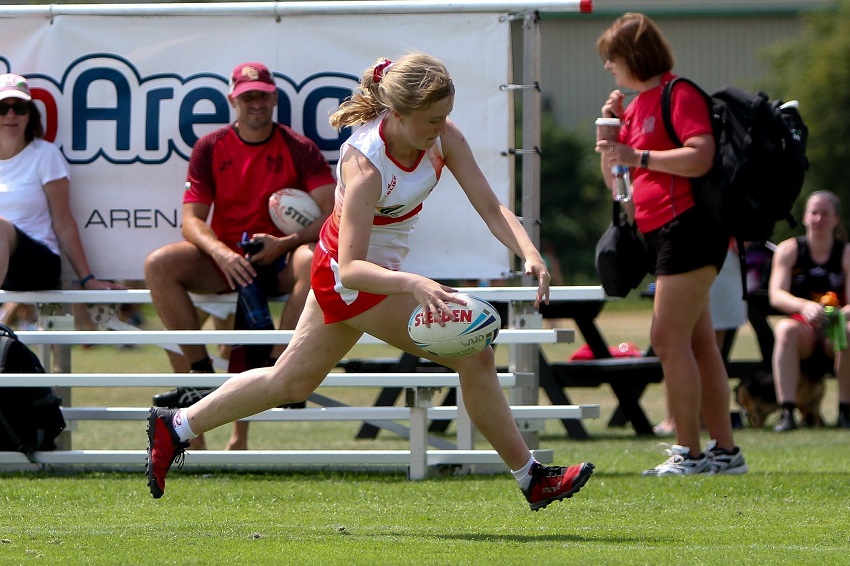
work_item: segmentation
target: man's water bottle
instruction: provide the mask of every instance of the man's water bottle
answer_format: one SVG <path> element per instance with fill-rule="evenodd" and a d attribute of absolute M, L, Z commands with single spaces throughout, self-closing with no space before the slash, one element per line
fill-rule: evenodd
<path fill-rule="evenodd" d="M 631 190 L 629 172 L 629 168 L 625 165 L 619 164 L 612 167 L 612 187 L 615 200 L 619 202 L 628 202 L 631 198 Z"/>
<path fill-rule="evenodd" d="M 275 329 L 268 304 L 268 299 L 265 293 L 260 287 L 255 279 L 246 286 L 238 286 L 238 305 L 241 310 L 248 328 L 252 330 L 262 330 Z M 257 253 L 263 249 L 263 241 L 249 240 L 247 232 L 243 232 L 242 240 L 236 244 L 251 256 Z"/>
<path fill-rule="evenodd" d="M 238 302 L 250 330 L 267 330 L 274 329 L 274 325 L 268 303 L 266 295 L 255 280 L 245 286 L 239 286 L 238 291 Z"/>

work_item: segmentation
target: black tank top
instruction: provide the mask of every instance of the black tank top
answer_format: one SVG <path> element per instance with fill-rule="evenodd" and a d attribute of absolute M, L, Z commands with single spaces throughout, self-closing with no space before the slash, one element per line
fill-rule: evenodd
<path fill-rule="evenodd" d="M 812 260 L 805 236 L 796 237 L 797 247 L 797 259 L 792 271 L 791 294 L 798 297 L 818 301 L 822 295 L 829 291 L 836 292 L 841 305 L 846 304 L 844 293 L 845 287 L 845 275 L 842 268 L 842 260 L 845 243 L 836 239 L 833 245 L 830 256 L 825 264 L 817 264 Z"/>

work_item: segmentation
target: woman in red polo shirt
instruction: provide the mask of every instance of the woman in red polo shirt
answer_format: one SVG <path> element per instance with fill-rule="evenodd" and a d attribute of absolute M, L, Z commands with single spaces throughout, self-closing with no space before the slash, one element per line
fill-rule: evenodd
<path fill-rule="evenodd" d="M 717 346 L 709 306 L 709 290 L 725 258 L 729 240 L 695 205 L 690 179 L 709 172 L 715 152 L 708 106 L 701 94 L 688 84 L 679 84 L 672 93 L 672 123 L 684 146 L 679 147 L 667 136 L 661 115 L 661 96 L 664 85 L 674 78 L 672 51 L 655 23 L 643 14 L 629 13 L 616 20 L 598 39 L 597 48 L 620 89 L 612 91 L 602 108 L 603 116 L 620 118 L 621 126 L 619 141 L 598 140 L 596 146 L 606 183 L 610 186 L 612 166 L 620 164 L 630 166 L 633 194 L 631 212 L 648 243 L 657 279 L 650 341 L 663 366 L 670 410 L 676 425 L 676 442 L 668 451 L 669 459 L 643 474 L 651 476 L 686 475 L 706 473 L 745 473 L 748 468 L 739 447 L 734 442 L 728 407 L 730 395 L 726 370 Z M 712 438 L 704 452 L 700 447 L 700 412 L 701 408 Z M 638 95 L 625 107 L 625 91 L 635 91 Z"/>

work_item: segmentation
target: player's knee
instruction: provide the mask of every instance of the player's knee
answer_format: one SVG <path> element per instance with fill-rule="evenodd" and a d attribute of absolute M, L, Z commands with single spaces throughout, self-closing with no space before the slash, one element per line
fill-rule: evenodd
<path fill-rule="evenodd" d="M 492 372 L 495 367 L 495 356 L 493 348 L 489 346 L 481 351 L 464 357 L 452 359 L 452 364 L 456 367 L 452 368 L 459 373 L 473 373 Z"/>
<path fill-rule="evenodd" d="M 284 382 L 279 385 L 278 392 L 278 401 L 281 403 L 294 403 L 304 401 L 312 394 L 313 390 L 312 388 L 299 383 Z"/>

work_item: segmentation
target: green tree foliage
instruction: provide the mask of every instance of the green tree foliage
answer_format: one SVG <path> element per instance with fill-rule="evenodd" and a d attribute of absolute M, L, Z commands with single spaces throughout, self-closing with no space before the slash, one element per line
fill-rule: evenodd
<path fill-rule="evenodd" d="M 809 127 L 808 152 L 810 167 L 802 194 L 795 207 L 794 217 L 801 219 L 806 196 L 815 190 L 830 189 L 841 198 L 846 210 L 850 210 L 850 183 L 841 184 L 846 164 L 850 159 L 850 58 L 850 0 L 838 0 L 832 8 L 804 15 L 804 28 L 800 35 L 772 45 L 762 53 L 770 69 L 760 85 L 774 99 L 799 100 L 801 114 Z M 559 127 L 551 115 L 544 113 L 541 125 L 541 240 L 552 244 L 557 253 L 567 284 L 597 283 L 594 265 L 595 242 L 610 220 L 610 200 L 602 182 L 598 157 L 593 149 L 594 139 L 589 135 L 579 135 Z M 801 224 L 793 228 L 780 221 L 772 239 L 777 242 L 802 232 Z"/>
<path fill-rule="evenodd" d="M 550 114 L 544 112 L 541 124 L 541 243 L 550 243 L 558 256 L 566 284 L 583 284 L 598 283 L 594 265 L 594 253 L 596 241 L 606 227 L 610 219 L 610 202 L 603 187 L 598 158 L 594 150 L 594 138 L 590 136 L 580 136 L 561 128 Z"/>
<path fill-rule="evenodd" d="M 850 157 L 850 115 L 847 110 L 850 104 L 850 0 L 839 0 L 833 8 L 811 13 L 804 18 L 804 30 L 799 36 L 773 46 L 764 53 L 771 70 L 764 82 L 765 90 L 773 97 L 785 100 L 799 99 L 801 113 L 809 128 L 808 153 L 810 165 L 803 194 L 795 206 L 795 217 L 801 218 L 806 196 L 815 190 L 830 189 L 840 197 L 846 208 L 850 206 L 850 184 L 843 183 L 846 165 Z M 792 230 L 780 222 L 773 238 L 778 241 L 793 234 L 801 233 L 800 227 Z"/>

